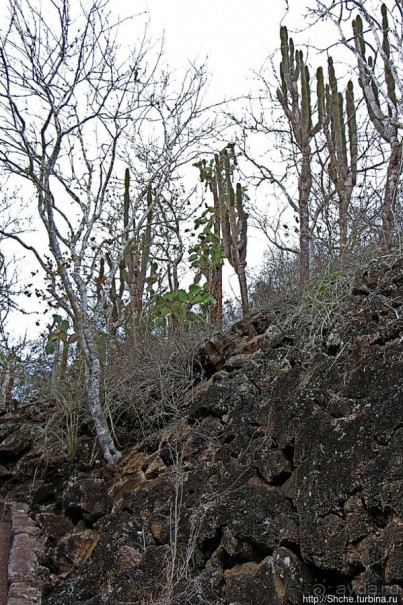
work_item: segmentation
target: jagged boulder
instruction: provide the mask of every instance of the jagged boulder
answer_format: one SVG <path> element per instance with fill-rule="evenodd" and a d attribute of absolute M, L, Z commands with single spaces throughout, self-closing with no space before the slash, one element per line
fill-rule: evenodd
<path fill-rule="evenodd" d="M 93 522 L 107 514 L 110 509 L 110 500 L 107 491 L 105 482 L 101 479 L 90 476 L 83 476 L 69 481 L 63 494 L 63 507 L 65 515 L 73 519 L 77 523 L 78 519 L 83 519 L 88 522 Z"/>

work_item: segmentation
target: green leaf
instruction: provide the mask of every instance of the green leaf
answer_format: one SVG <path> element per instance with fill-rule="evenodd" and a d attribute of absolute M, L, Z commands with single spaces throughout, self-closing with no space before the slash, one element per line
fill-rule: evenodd
<path fill-rule="evenodd" d="M 187 294 L 185 290 L 183 289 L 181 289 L 177 291 L 177 297 L 179 302 L 183 303 L 187 301 Z"/>
<path fill-rule="evenodd" d="M 167 293 L 166 292 L 165 297 L 166 299 L 171 302 L 175 301 L 177 298 L 177 292 L 173 291 L 171 291 Z"/>
<path fill-rule="evenodd" d="M 187 311 L 186 315 L 186 319 L 193 322 L 198 320 L 199 318 L 195 313 L 191 311 Z"/>
<path fill-rule="evenodd" d="M 50 334 L 49 334 L 48 338 L 48 342 L 54 342 L 60 339 L 60 334 L 61 336 L 60 330 L 57 329 Z"/>
<path fill-rule="evenodd" d="M 187 312 L 186 306 L 182 303 L 178 301 L 177 301 L 173 303 L 171 311 L 173 315 L 179 318 L 185 318 L 186 316 L 186 310 Z"/>
<path fill-rule="evenodd" d="M 194 283 L 189 286 L 189 292 L 193 295 L 197 294 L 198 293 L 202 290 L 202 287 L 195 283 Z"/>
<path fill-rule="evenodd" d="M 48 342 L 45 347 L 45 353 L 48 355 L 53 354 L 55 350 L 55 348 L 53 342 Z"/>
<path fill-rule="evenodd" d="M 192 304 L 199 304 L 206 303 L 208 299 L 208 295 L 205 294 L 207 293 L 201 292 L 200 293 L 195 295 L 192 300 Z"/>
<path fill-rule="evenodd" d="M 68 320 L 64 320 L 60 323 L 59 328 L 62 331 L 67 331 L 69 327 L 69 322 Z"/>
<path fill-rule="evenodd" d="M 156 315 L 160 317 L 165 317 L 170 314 L 171 310 L 168 306 L 162 305 L 156 305 L 153 309 L 153 313 Z"/>
<path fill-rule="evenodd" d="M 62 320 L 62 316 L 58 315 L 59 314 L 55 314 L 54 313 L 53 318 L 55 322 L 56 323 L 60 323 Z"/>

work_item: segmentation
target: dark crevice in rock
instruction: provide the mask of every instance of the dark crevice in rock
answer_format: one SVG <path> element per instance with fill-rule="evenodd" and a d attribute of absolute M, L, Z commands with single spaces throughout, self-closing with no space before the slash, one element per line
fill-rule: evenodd
<path fill-rule="evenodd" d="M 350 575 L 346 575 L 334 570 L 329 570 L 321 569 L 311 564 L 307 564 L 308 569 L 311 571 L 316 585 L 322 585 L 328 594 L 336 594 L 342 588 L 347 592 L 344 594 L 352 594 L 352 583 L 353 577 Z"/>
<path fill-rule="evenodd" d="M 290 444 L 284 447 L 282 451 L 291 464 L 292 466 L 293 471 L 295 467 L 294 462 L 295 445 L 290 443 Z"/>
<path fill-rule="evenodd" d="M 247 376 L 248 381 L 256 388 L 258 394 L 261 395 L 262 391 L 261 387 L 257 384 L 255 380 L 249 376 Z"/>
<path fill-rule="evenodd" d="M 142 469 L 146 476 L 147 481 L 148 480 L 152 480 L 155 479 L 159 476 L 160 472 L 159 469 L 156 468 L 152 470 L 147 472 L 147 469 L 150 467 L 148 466 L 150 465 L 146 464 L 142 466 L 145 467 Z"/>
<path fill-rule="evenodd" d="M 228 410 L 226 409 L 219 413 L 214 411 L 211 407 L 199 407 L 198 409 L 194 411 L 193 416 L 196 420 L 201 420 L 210 417 L 217 418 L 221 420 L 223 415 L 227 413 Z"/>
<path fill-rule="evenodd" d="M 300 546 L 298 543 L 290 541 L 291 540 L 285 539 L 280 541 L 279 546 L 282 547 L 286 548 L 292 552 L 302 561 L 302 555 L 301 551 Z"/>
<path fill-rule="evenodd" d="M 341 344 L 332 344 L 325 347 L 324 351 L 327 355 L 332 357 L 336 357 L 340 350 L 341 346 Z"/>
<path fill-rule="evenodd" d="M 257 544 L 254 541 L 245 540 L 238 542 L 237 551 L 233 554 L 229 554 L 226 549 L 222 549 L 219 556 L 222 568 L 224 571 L 232 568 L 238 565 L 246 563 L 260 563 L 268 556 L 273 555 L 273 549 L 270 549 Z"/>
<path fill-rule="evenodd" d="M 223 537 L 223 526 L 218 526 L 213 537 L 208 538 L 204 539 L 201 546 L 201 550 L 207 561 L 209 560 L 216 551 L 220 545 Z"/>
<path fill-rule="evenodd" d="M 264 481 L 268 485 L 272 487 L 280 487 L 285 484 L 292 474 L 292 471 L 282 471 L 275 475 L 269 478 L 259 469 L 257 469 L 257 473 L 258 477 Z"/>
<path fill-rule="evenodd" d="M 383 510 L 379 508 L 375 507 L 371 507 L 366 509 L 373 522 L 377 527 L 382 529 L 387 527 L 391 521 L 393 517 L 393 512 L 391 509 L 387 509 Z"/>
<path fill-rule="evenodd" d="M 70 508 L 66 510 L 65 511 L 65 515 L 71 520 L 74 525 L 77 525 L 82 519 L 82 513 L 79 509 L 75 508 Z"/>
<path fill-rule="evenodd" d="M 160 457 L 163 463 L 168 467 L 173 465 L 175 461 L 173 456 L 172 449 L 168 447 L 165 447 L 161 449 L 160 453 Z"/>
<path fill-rule="evenodd" d="M 71 507 L 72 508 L 67 508 L 64 512 L 66 517 L 74 524 L 72 525 L 77 525 L 81 522 L 85 524 L 86 527 L 91 528 L 93 525 L 93 523 L 90 523 L 83 518 L 83 514 L 81 510 L 79 508 Z"/>

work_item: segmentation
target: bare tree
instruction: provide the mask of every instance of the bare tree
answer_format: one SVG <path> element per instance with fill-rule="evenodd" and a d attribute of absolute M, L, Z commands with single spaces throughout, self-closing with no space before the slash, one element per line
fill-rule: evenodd
<path fill-rule="evenodd" d="M 121 168 L 120 158 L 128 158 L 128 141 L 133 141 L 134 131 L 140 143 L 146 140 L 143 130 L 161 119 L 160 108 L 165 100 L 166 81 L 156 72 L 160 54 L 153 60 L 144 37 L 126 60 L 122 60 L 116 37 L 118 30 L 104 0 L 93 0 L 79 9 L 69 0 L 55 0 L 44 10 L 39 2 L 9 0 L 9 26 L 0 40 L 0 161 L 8 172 L 26 181 L 36 194 L 36 215 L 46 232 L 47 244 L 4 230 L 2 234 L 13 239 L 34 256 L 47 278 L 53 306 L 63 309 L 72 321 L 85 362 L 88 404 L 105 461 L 115 461 L 122 457 L 114 442 L 100 398 L 100 361 L 95 336 L 105 323 L 105 314 L 111 306 L 115 277 L 128 245 L 128 236 L 137 238 L 154 207 L 147 202 L 147 192 L 152 188 L 153 200 L 158 200 L 175 167 L 179 165 L 187 146 L 200 132 L 189 122 L 200 115 L 199 103 L 202 90 L 184 85 L 171 100 L 180 107 L 190 103 L 193 111 L 185 124 L 177 121 L 169 136 L 154 139 L 158 155 L 153 157 L 149 151 L 140 159 L 146 170 L 124 218 L 122 210 L 122 190 L 116 194 L 115 172 Z M 109 260 L 102 280 L 97 281 L 101 258 Z M 203 78 L 196 74 L 195 81 L 202 87 Z M 172 111 L 172 126 L 180 112 Z M 139 145 L 133 152 L 133 157 L 142 151 Z"/>

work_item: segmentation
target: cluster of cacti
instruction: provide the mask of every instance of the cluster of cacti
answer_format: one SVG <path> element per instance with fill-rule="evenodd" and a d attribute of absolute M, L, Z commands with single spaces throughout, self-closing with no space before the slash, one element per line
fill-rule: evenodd
<path fill-rule="evenodd" d="M 370 118 L 379 135 L 390 146 L 390 150 L 382 212 L 382 223 L 380 239 L 381 246 L 385 249 L 390 248 L 394 220 L 395 206 L 397 196 L 399 180 L 402 168 L 402 142 L 399 137 L 398 124 L 398 102 L 396 94 L 396 83 L 390 49 L 389 33 L 388 12 L 387 6 L 383 3 L 381 7 L 382 25 L 382 58 L 384 66 L 384 77 L 386 90 L 381 90 L 380 81 L 375 72 L 375 63 L 371 56 L 366 56 L 366 44 L 362 19 L 359 14 L 352 23 L 355 47 L 358 60 L 359 80 L 364 96 Z M 382 97 L 387 106 L 381 102 Z"/>
<path fill-rule="evenodd" d="M 209 207 L 194 221 L 194 230 L 195 232 L 202 228 L 198 235 L 198 242 L 191 247 L 189 251 L 189 261 L 192 267 L 197 271 L 196 279 L 198 282 L 203 275 L 208 283 L 212 281 L 215 268 L 222 266 L 225 255 L 223 246 L 221 242 L 219 222 L 217 218 L 215 208 Z"/>
<path fill-rule="evenodd" d="M 236 164 L 236 158 L 234 150 L 234 144 L 228 144 L 215 158 L 215 178 L 217 185 L 219 215 L 222 241 L 224 252 L 226 257 L 237 274 L 239 281 L 243 314 L 245 316 L 249 312 L 248 294 L 246 276 L 247 232 L 247 223 L 248 215 L 245 211 L 244 203 L 247 198 L 245 188 L 238 182 L 234 189 L 233 175 Z"/>
<path fill-rule="evenodd" d="M 210 293 L 216 299 L 217 303 L 210 313 L 210 321 L 220 329 L 222 321 L 222 264 L 226 257 L 238 276 L 239 281 L 243 314 L 247 314 L 249 309 L 246 277 L 247 229 L 247 220 L 248 216 L 244 208 L 246 196 L 245 188 L 239 183 L 234 186 L 234 171 L 237 162 L 233 144 L 229 144 L 209 162 L 202 160 L 193 165 L 200 170 L 200 179 L 212 191 L 214 206 L 208 209 L 196 220 L 195 228 L 204 226 L 203 232 L 199 235 L 199 243 L 192 248 L 190 259 L 194 268 L 198 269 L 206 279 L 210 286 Z"/>
<path fill-rule="evenodd" d="M 340 251 L 345 250 L 348 240 L 348 212 L 354 187 L 356 183 L 358 151 L 358 144 L 356 114 L 353 85 L 352 80 L 348 82 L 346 93 L 346 102 L 344 107 L 343 95 L 338 91 L 338 85 L 332 58 L 328 58 L 328 68 L 329 82 L 326 86 L 325 93 L 325 111 L 324 128 L 329 156 L 328 174 L 335 187 L 338 199 L 340 243 Z M 318 87 L 323 88 L 323 75 L 321 67 L 318 71 Z"/>
<path fill-rule="evenodd" d="M 317 75 L 317 99 L 318 103 L 317 118 L 315 125 L 313 123 L 313 113 L 311 101 L 310 76 L 308 67 L 305 63 L 302 51 L 296 50 L 292 38 L 289 38 L 287 28 L 282 25 L 280 32 L 282 60 L 280 66 L 281 88 L 277 88 L 277 97 L 291 126 L 293 134 L 301 155 L 298 183 L 298 200 L 300 259 L 300 281 L 306 281 L 309 276 L 310 238 L 309 198 L 312 186 L 311 150 L 310 142 L 321 129 L 323 125 L 324 115 L 324 97 L 323 74 L 319 68 Z"/>
<path fill-rule="evenodd" d="M 202 226 L 202 231 L 198 235 L 198 243 L 191 247 L 189 259 L 191 266 L 197 271 L 196 282 L 203 276 L 208 284 L 211 296 L 216 300 L 216 304 L 210 307 L 209 322 L 220 330 L 222 326 L 222 267 L 225 256 L 221 236 L 220 212 L 217 183 L 214 167 L 214 159 L 209 162 L 203 159 L 193 165 L 199 169 L 200 180 L 206 184 L 213 196 L 213 206 L 206 209 L 195 221 L 194 228 L 196 232 Z"/>

